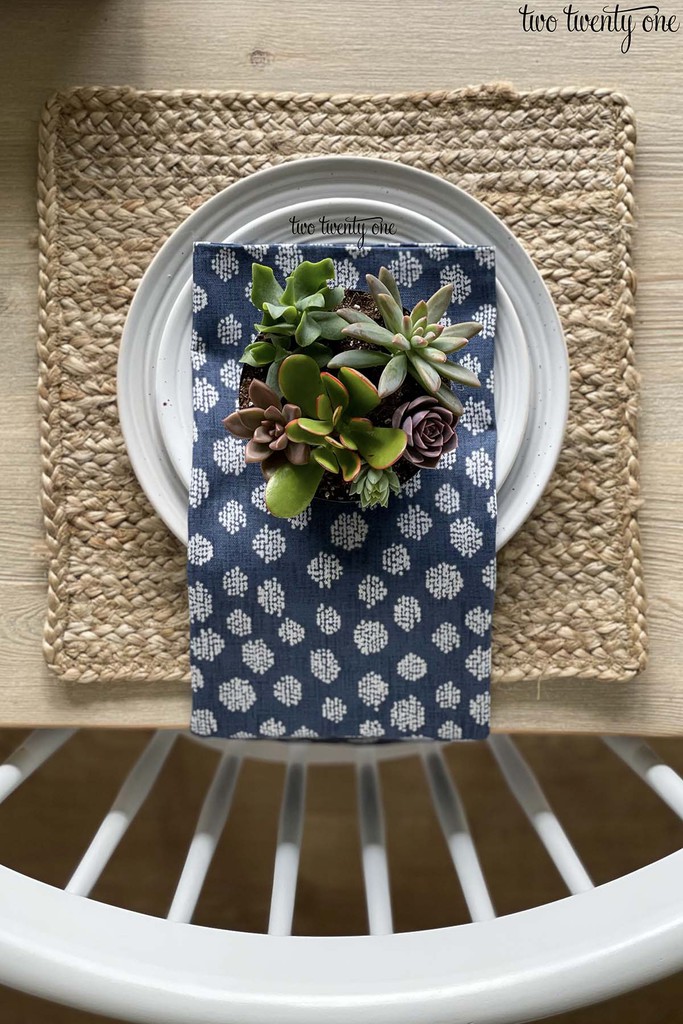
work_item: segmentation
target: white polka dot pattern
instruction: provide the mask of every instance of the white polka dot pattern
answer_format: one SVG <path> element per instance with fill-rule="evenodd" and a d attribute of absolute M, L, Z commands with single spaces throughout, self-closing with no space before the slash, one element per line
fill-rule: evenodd
<path fill-rule="evenodd" d="M 352 551 L 362 548 L 368 533 L 369 528 L 365 519 L 357 512 L 341 514 L 333 523 L 331 529 L 331 541 L 333 545 L 346 551 Z"/>
<path fill-rule="evenodd" d="M 397 665 L 397 671 L 400 676 L 410 681 L 416 681 L 422 678 L 426 675 L 428 666 L 425 659 L 413 653 L 409 653 L 400 660 Z"/>
<path fill-rule="evenodd" d="M 272 615 L 281 616 L 285 608 L 286 602 L 285 591 L 278 579 L 274 577 L 265 581 L 257 587 L 257 600 L 264 612 L 268 615 Z"/>
<path fill-rule="evenodd" d="M 318 606 L 316 613 L 316 623 L 321 632 L 327 635 L 332 635 L 340 630 L 342 622 L 340 614 L 334 607 L 322 604 Z"/>
<path fill-rule="evenodd" d="M 191 470 L 191 475 L 189 497 L 189 503 L 192 508 L 198 508 L 209 495 L 209 480 L 205 471 L 200 468 L 196 467 Z"/>
<path fill-rule="evenodd" d="M 438 687 L 436 691 L 436 702 L 440 707 L 451 710 L 457 708 L 461 701 L 461 689 L 451 682 L 446 682 Z"/>
<path fill-rule="evenodd" d="M 188 587 L 188 597 L 190 621 L 202 623 L 211 616 L 213 609 L 213 601 L 211 593 L 205 585 L 199 580 L 195 585 Z"/>
<path fill-rule="evenodd" d="M 242 645 L 242 657 L 245 664 L 255 675 L 263 675 L 274 665 L 275 661 L 274 655 L 272 651 L 269 647 L 262 639 L 252 641 L 248 641 Z"/>
<path fill-rule="evenodd" d="M 254 688 L 247 680 L 239 678 L 234 678 L 221 684 L 219 688 L 219 699 L 224 706 L 230 711 L 240 711 L 245 712 L 256 703 L 257 697 Z"/>
<path fill-rule="evenodd" d="M 250 615 L 241 609 L 236 609 L 227 616 L 226 621 L 227 630 L 235 636 L 240 637 L 250 636 L 252 630 L 252 619 Z"/>
<path fill-rule="evenodd" d="M 202 628 L 199 632 L 194 635 L 191 641 L 191 652 L 197 660 L 212 662 L 224 649 L 225 643 L 221 635 L 217 633 L 211 628 L 206 629 Z"/>
<path fill-rule="evenodd" d="M 472 292 L 472 284 L 471 280 L 464 271 L 459 263 L 442 268 L 440 275 L 440 279 L 442 286 L 450 284 L 453 286 L 452 304 L 462 305 Z"/>
<path fill-rule="evenodd" d="M 382 601 L 388 595 L 388 588 L 380 577 L 368 575 L 360 583 L 358 587 L 358 594 L 359 600 L 363 602 L 367 608 L 371 608 Z"/>
<path fill-rule="evenodd" d="M 361 654 L 366 655 L 377 653 L 385 648 L 389 641 L 388 631 L 381 621 L 362 620 L 355 628 L 353 636 L 356 646 Z"/>
<path fill-rule="evenodd" d="M 215 254 L 211 262 L 211 266 L 213 270 L 222 281 L 228 281 L 239 271 L 239 264 L 236 256 L 234 250 L 227 248 L 221 248 Z"/>
<path fill-rule="evenodd" d="M 306 628 L 299 623 L 287 617 L 281 624 L 278 629 L 278 635 L 282 642 L 287 644 L 292 647 L 302 643 L 306 635 Z"/>
<path fill-rule="evenodd" d="M 193 407 L 196 412 L 208 413 L 220 400 L 220 393 L 205 377 L 200 378 L 195 378 L 193 386 Z"/>
<path fill-rule="evenodd" d="M 229 500 L 223 507 L 219 513 L 218 519 L 221 524 L 229 534 L 235 534 L 247 525 L 247 519 L 244 507 L 238 502 L 234 500 Z"/>
<path fill-rule="evenodd" d="M 303 690 L 301 682 L 295 677 L 291 675 L 285 675 L 278 680 L 274 686 L 274 696 L 278 701 L 287 706 L 296 706 L 301 702 Z"/>
<path fill-rule="evenodd" d="M 409 539 L 416 540 L 421 540 L 428 533 L 432 526 L 432 520 L 429 514 L 418 505 L 412 505 L 399 515 L 397 522 L 398 527 L 403 536 Z"/>
<path fill-rule="evenodd" d="M 219 340 L 223 345 L 234 346 L 238 345 L 242 339 L 243 333 L 241 323 L 235 318 L 233 314 L 232 313 L 220 320 L 217 326 L 217 336 Z"/>
<path fill-rule="evenodd" d="M 374 708 L 377 712 L 380 706 L 386 699 L 389 693 L 389 688 L 387 684 L 380 675 L 374 672 L 369 672 L 358 682 L 358 694 L 363 703 Z"/>
<path fill-rule="evenodd" d="M 480 390 L 457 389 L 463 405 L 456 450 L 444 456 L 436 470 L 422 470 L 406 481 L 386 509 L 362 510 L 357 503 L 317 501 L 291 520 L 276 519 L 268 513 L 260 467 L 244 463 L 244 442 L 225 432 L 221 420 L 238 407 L 242 347 L 254 337 L 259 314 L 250 304 L 252 260 L 263 261 L 281 282 L 305 257 L 317 261 L 330 253 L 301 245 L 196 246 L 193 296 L 193 330 L 188 356 L 192 368 L 193 420 L 193 465 L 189 494 L 188 595 L 193 713 L 190 727 L 199 736 L 304 740 L 358 738 L 367 742 L 428 737 L 445 741 L 485 737 L 490 717 L 491 626 L 496 573 L 495 411 L 493 401 L 493 356 L 496 321 L 494 252 L 484 247 L 348 244 L 331 253 L 335 270 L 330 279 L 345 288 L 365 288 L 365 275 L 390 266 L 408 309 L 446 283 L 453 285 L 453 298 L 442 323 L 478 320 L 484 330 L 452 359 L 481 377 Z"/>
<path fill-rule="evenodd" d="M 218 731 L 218 727 L 216 719 L 213 713 L 209 709 L 199 708 L 192 711 L 190 727 L 193 733 L 200 736 L 210 736 Z"/>
<path fill-rule="evenodd" d="M 349 289 L 354 289 L 358 287 L 360 276 L 356 267 L 351 259 L 335 260 L 335 272 L 333 280 L 334 284 Z"/>

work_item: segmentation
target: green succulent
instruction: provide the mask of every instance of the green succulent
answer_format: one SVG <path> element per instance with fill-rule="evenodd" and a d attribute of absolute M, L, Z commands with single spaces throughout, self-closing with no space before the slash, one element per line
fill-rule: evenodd
<path fill-rule="evenodd" d="M 252 264 L 252 279 L 251 302 L 262 314 L 262 321 L 253 325 L 261 337 L 245 348 L 241 361 L 253 366 L 270 366 L 267 382 L 270 387 L 277 386 L 277 377 L 280 363 L 292 352 L 305 351 L 320 366 L 326 365 L 332 353 L 324 341 L 343 339 L 341 332 L 346 323 L 333 310 L 344 297 L 344 288 L 330 286 L 329 282 L 335 273 L 333 261 L 329 258 L 316 263 L 303 260 L 286 279 L 284 289 L 277 281 L 272 268 L 256 263 Z"/>
<path fill-rule="evenodd" d="M 279 386 L 288 403 L 298 405 L 303 415 L 287 423 L 286 432 L 291 443 L 310 445 L 312 457 L 306 466 L 285 465 L 275 470 L 268 482 L 266 490 L 266 504 L 274 515 L 287 518 L 297 515 L 310 503 L 325 472 L 341 473 L 344 481 L 350 483 L 358 477 L 364 464 L 378 470 L 385 470 L 400 458 L 407 444 L 406 433 L 399 428 L 376 426 L 366 417 L 381 401 L 376 386 L 352 366 L 340 368 L 340 379 L 327 372 L 321 372 L 315 360 L 304 354 L 291 354 L 282 361 L 279 372 Z"/>
<path fill-rule="evenodd" d="M 329 368 L 384 366 L 378 386 L 379 397 L 383 398 L 396 391 L 409 373 L 429 393 L 437 396 L 442 404 L 458 415 L 462 414 L 462 405 L 449 386 L 449 382 L 475 387 L 481 386 L 476 375 L 447 357 L 464 347 L 468 341 L 482 330 L 482 325 L 476 322 L 465 322 L 446 327 L 439 323 L 451 303 L 453 285 L 441 287 L 428 301 L 421 300 L 409 315 L 404 314 L 401 298 L 395 279 L 387 268 L 381 267 L 378 278 L 371 274 L 366 275 L 368 285 L 384 322 L 384 327 L 359 311 L 350 308 L 339 310 L 339 316 L 348 322 L 341 334 L 376 347 L 381 351 L 347 350 L 334 356 L 328 363 Z"/>
<path fill-rule="evenodd" d="M 365 465 L 350 486 L 350 493 L 358 496 L 363 509 L 370 508 L 377 505 L 387 507 L 391 494 L 398 494 L 400 490 L 400 482 L 396 473 L 392 468 L 378 469 Z"/>

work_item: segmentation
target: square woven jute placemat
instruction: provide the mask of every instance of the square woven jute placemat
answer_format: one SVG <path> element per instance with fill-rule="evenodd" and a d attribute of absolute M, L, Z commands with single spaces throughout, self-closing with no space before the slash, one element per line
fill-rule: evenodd
<path fill-rule="evenodd" d="M 526 247 L 550 288 L 564 325 L 571 363 L 571 411 L 565 445 L 555 473 L 532 517 L 500 554 L 494 637 L 493 678 L 498 682 L 571 675 L 624 680 L 643 668 L 646 654 L 643 583 L 637 522 L 638 468 L 635 428 L 638 380 L 633 361 L 634 276 L 631 263 L 633 116 L 623 97 L 603 89 L 566 89 L 519 93 L 501 84 L 451 92 L 375 96 L 182 92 L 141 92 L 128 88 L 80 88 L 50 99 L 40 125 L 39 176 L 40 253 L 39 399 L 42 423 L 43 503 L 50 554 L 45 656 L 59 677 L 72 681 L 189 679 L 185 552 L 153 511 L 131 470 L 118 423 L 116 400 L 117 349 L 128 306 L 143 272 L 162 242 L 201 203 L 242 176 L 278 162 L 327 154 L 365 155 L 401 161 L 437 174 L 464 187 L 501 217 Z"/>

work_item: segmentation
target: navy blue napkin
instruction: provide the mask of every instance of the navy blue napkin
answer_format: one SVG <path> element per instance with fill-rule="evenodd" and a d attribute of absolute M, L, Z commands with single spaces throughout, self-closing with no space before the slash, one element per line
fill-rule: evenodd
<path fill-rule="evenodd" d="M 490 710 L 491 625 L 496 576 L 495 411 L 493 397 L 493 357 L 496 316 L 494 250 L 482 247 L 424 246 L 239 246 L 200 243 L 194 249 L 192 370 L 194 414 L 193 468 L 189 501 L 188 571 L 193 702 L 191 729 L 200 736 L 283 738 L 393 740 L 419 737 L 446 740 L 484 738 L 488 733 Z M 249 302 L 253 261 L 270 265 L 281 283 L 302 259 L 319 260 L 329 256 L 335 261 L 337 283 L 347 288 L 365 288 L 365 275 L 387 265 L 394 274 L 408 309 L 449 282 L 455 287 L 446 322 L 478 320 L 485 329 L 454 357 L 480 376 L 481 389 L 457 388 L 465 410 L 458 427 L 459 449 L 443 457 L 437 469 L 420 471 L 388 505 L 364 511 L 356 503 L 314 500 L 312 506 L 293 520 L 278 519 L 267 513 L 260 467 L 244 463 L 244 443 L 225 431 L 221 420 L 237 407 L 242 350 L 252 339 L 259 314 Z"/>

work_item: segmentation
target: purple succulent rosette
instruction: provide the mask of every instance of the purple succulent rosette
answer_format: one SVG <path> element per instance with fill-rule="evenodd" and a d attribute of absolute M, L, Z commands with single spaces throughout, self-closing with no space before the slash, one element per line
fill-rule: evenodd
<path fill-rule="evenodd" d="M 286 429 L 288 424 L 302 416 L 301 409 L 297 406 L 286 402 L 262 381 L 255 379 L 250 382 L 248 390 L 250 406 L 231 413 L 223 421 L 225 427 L 235 436 L 247 440 L 245 451 L 245 463 L 272 464 L 284 465 L 288 463 L 299 466 L 308 463 L 307 445 L 289 439 Z"/>
<path fill-rule="evenodd" d="M 200 736 L 326 740 L 475 739 L 488 735 L 496 519 L 493 360 L 496 312 L 494 251 L 490 248 L 450 246 L 239 246 L 202 243 L 195 245 L 192 355 L 194 420 L 193 468 L 189 504 L 188 573 L 193 704 L 191 729 Z M 368 317 L 360 297 L 368 291 L 375 304 Z M 331 281 L 318 279 L 329 266 Z"/>
<path fill-rule="evenodd" d="M 406 432 L 407 442 L 403 457 L 422 469 L 435 469 L 439 464 L 442 456 L 449 454 L 457 449 L 458 439 L 456 429 L 458 418 L 452 410 L 440 405 L 438 399 L 428 395 L 424 395 L 403 404 L 395 411 L 392 421 L 393 425 Z"/>

